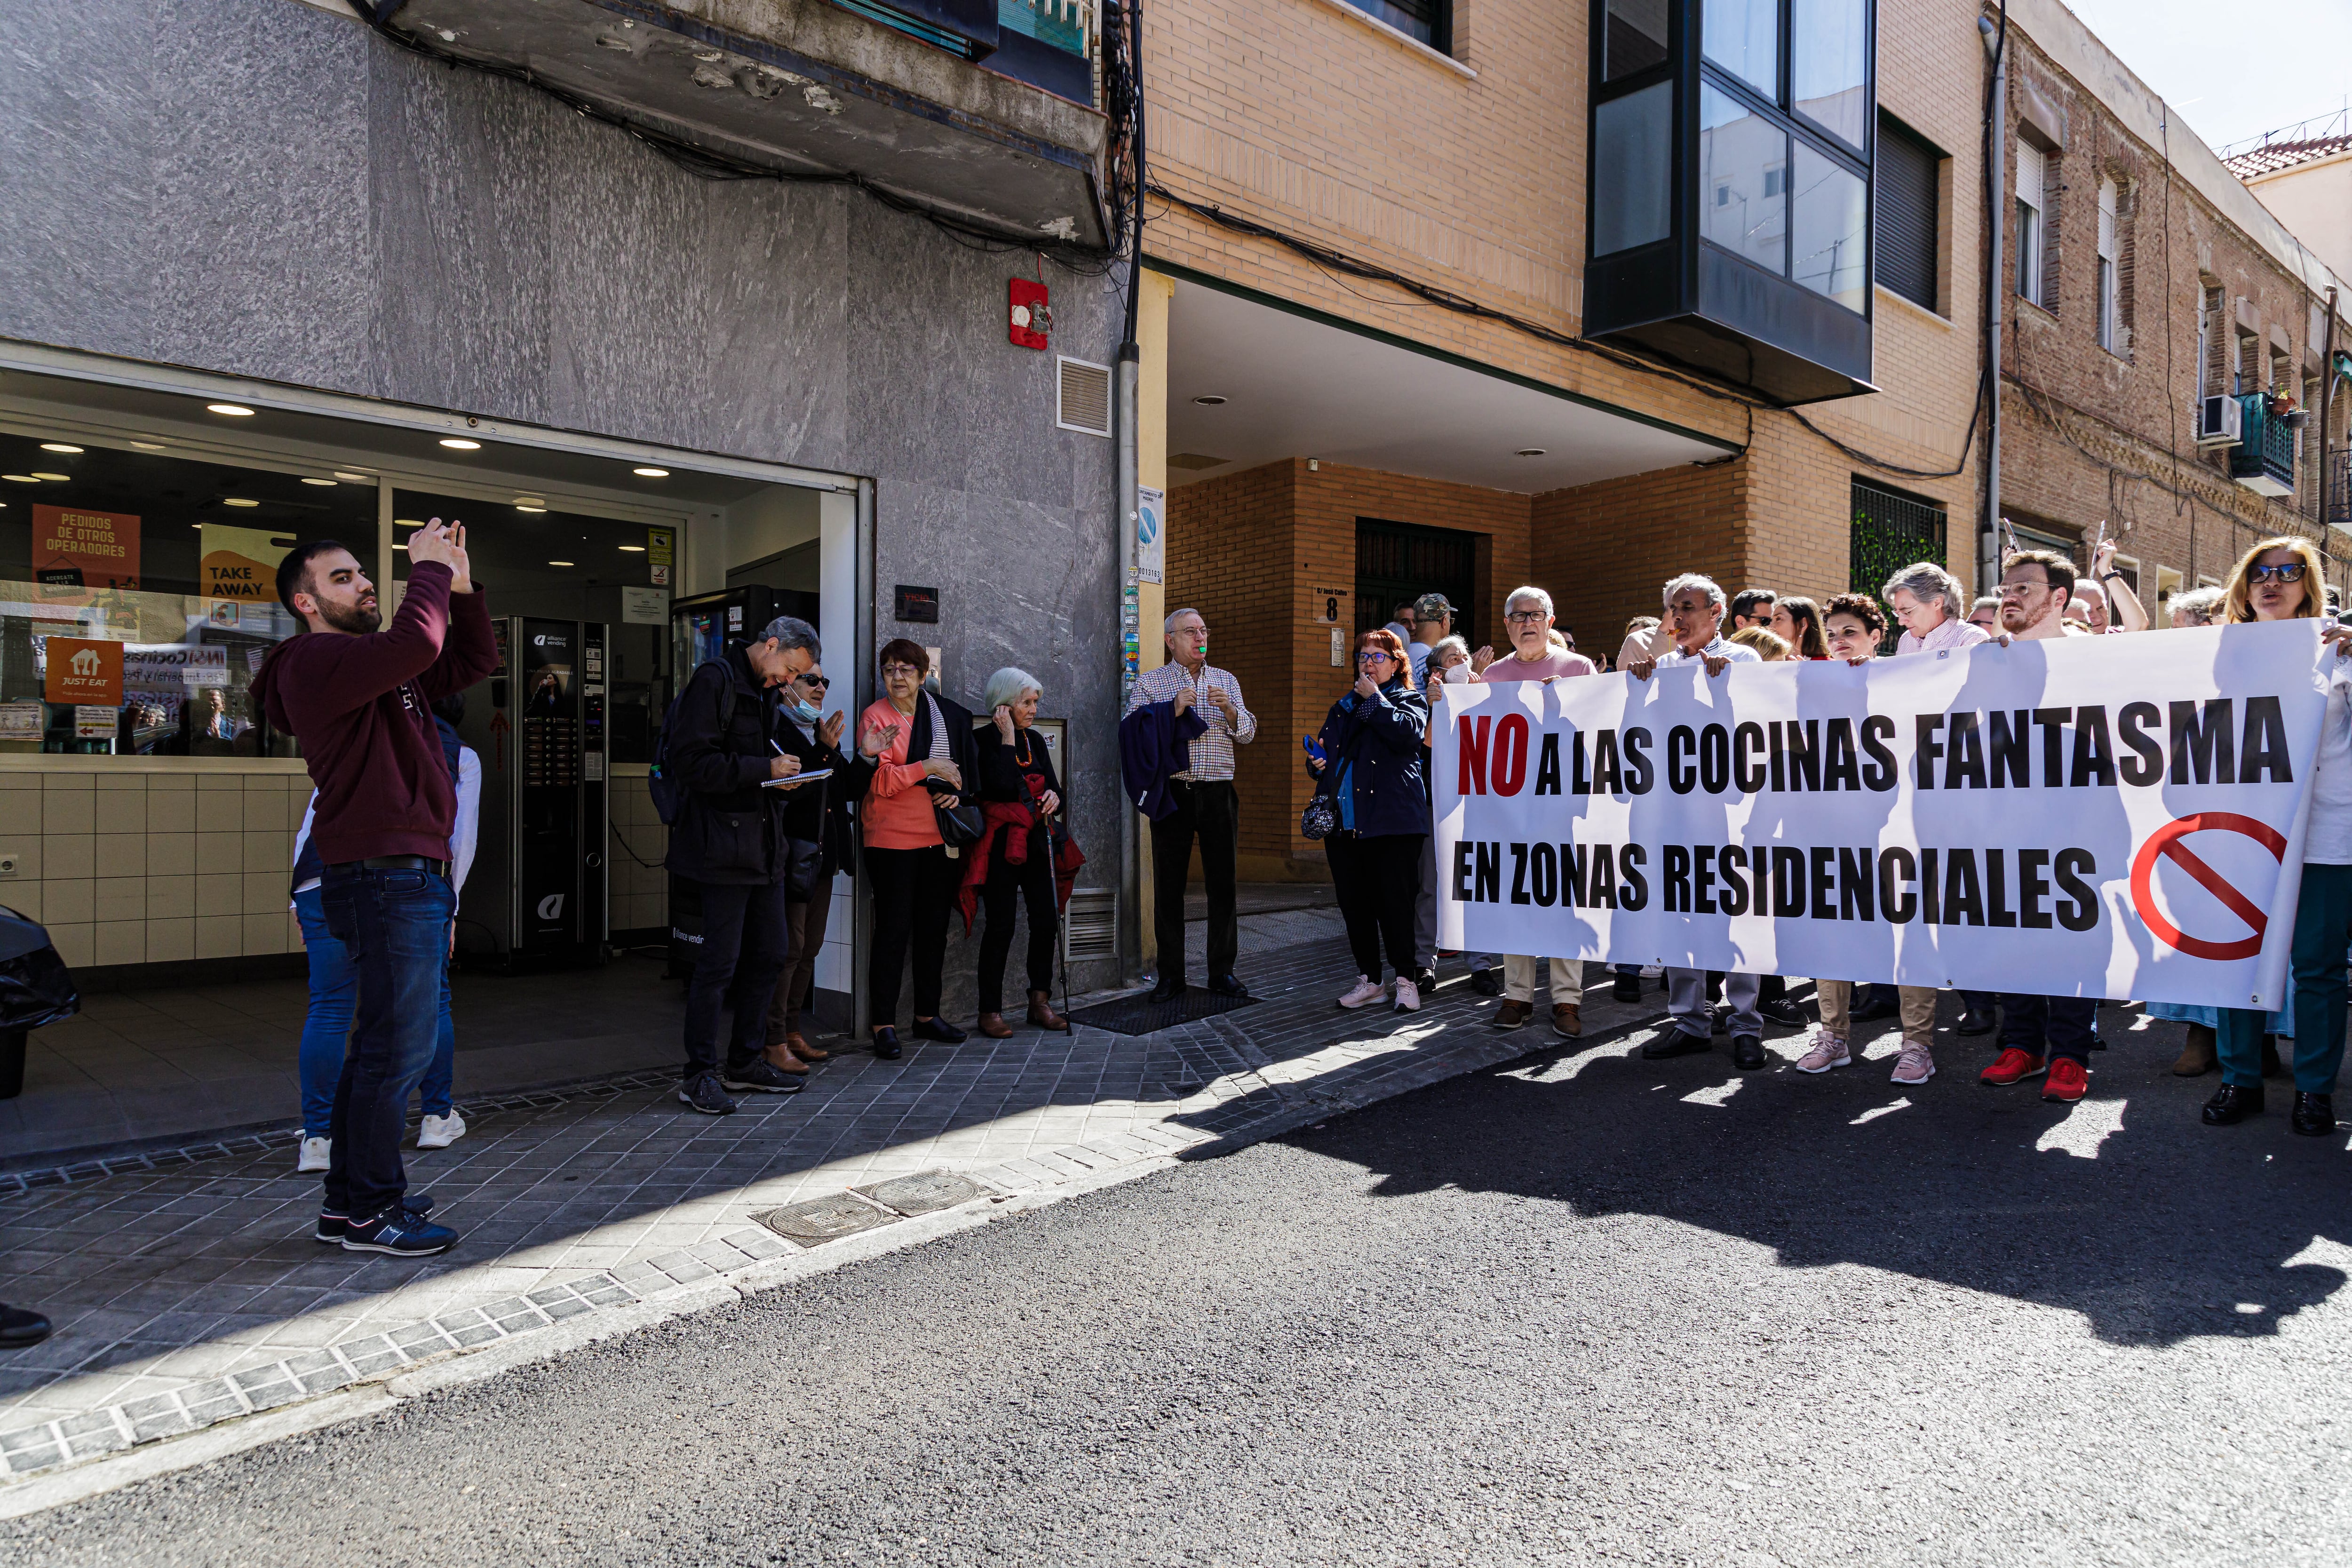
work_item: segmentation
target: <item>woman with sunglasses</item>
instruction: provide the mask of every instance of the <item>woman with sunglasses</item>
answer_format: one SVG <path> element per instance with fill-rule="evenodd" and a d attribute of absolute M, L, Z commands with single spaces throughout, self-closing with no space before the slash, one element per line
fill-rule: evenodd
<path fill-rule="evenodd" d="M 781 825 L 790 846 L 785 911 L 792 954 L 780 979 L 767 1018 L 764 1058 L 781 1071 L 798 1074 L 833 1054 L 811 1045 L 802 1031 L 802 1012 L 812 1002 L 816 960 L 823 949 L 836 874 L 853 868 L 853 833 L 847 804 L 866 793 L 874 767 L 864 756 L 849 757 L 839 750 L 846 721 L 845 710 L 824 713 L 830 684 L 821 667 L 814 666 L 782 688 L 778 745 L 800 759 L 803 773 L 831 768 L 836 776 L 789 793 Z"/>
<path fill-rule="evenodd" d="M 1339 826 L 1323 840 L 1359 976 L 1358 984 L 1339 1000 L 1339 1006 L 1359 1009 L 1389 994 L 1381 982 L 1382 944 L 1395 973 L 1394 1006 L 1401 1013 L 1419 1010 L 1416 979 L 1429 957 L 1415 951 L 1414 925 L 1423 848 L 1432 823 L 1423 763 L 1429 709 L 1426 698 L 1412 685 L 1405 647 L 1391 631 L 1381 629 L 1360 634 L 1356 646 L 1357 680 L 1328 713 L 1307 766 L 1336 809 Z"/>
<path fill-rule="evenodd" d="M 2323 637 L 2336 647 L 2318 752 L 2315 761 L 2302 876 L 2292 947 L 2294 1096 L 2289 1127 L 2297 1134 L 2326 1137 L 2336 1130 L 2331 1098 L 2347 1040 L 2347 948 L 2352 941 L 2352 666 L 2344 661 L 2347 632 L 2331 626 Z M 2236 565 L 2224 589 L 2225 623 L 2268 622 L 2318 616 L 2324 586 L 2318 552 L 2307 539 L 2284 535 L 2257 543 Z M 2231 1008 L 2220 1011 L 2215 1033 L 2224 1082 L 2202 1110 L 2202 1121 L 2210 1126 L 2230 1126 L 2264 1110 L 2262 1054 L 2267 1018 L 2262 1012 Z"/>

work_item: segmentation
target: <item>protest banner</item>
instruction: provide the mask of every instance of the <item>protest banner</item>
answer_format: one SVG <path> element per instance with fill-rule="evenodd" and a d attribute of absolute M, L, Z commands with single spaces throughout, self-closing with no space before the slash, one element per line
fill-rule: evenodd
<path fill-rule="evenodd" d="M 2313 762 L 2336 657 L 2319 647 L 2317 621 L 2034 642 L 1870 661 L 1737 664 L 1715 678 L 1695 664 L 1657 670 L 1646 683 L 1624 675 L 1446 688 L 1431 732 L 1442 947 L 2004 992 L 2273 1008 L 2284 992 Z"/>

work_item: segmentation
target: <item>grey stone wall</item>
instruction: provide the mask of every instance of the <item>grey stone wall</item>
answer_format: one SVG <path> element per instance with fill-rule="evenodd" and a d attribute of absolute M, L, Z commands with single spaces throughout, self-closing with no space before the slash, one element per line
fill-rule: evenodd
<path fill-rule="evenodd" d="M 525 87 L 426 63 L 298 0 L 82 0 L 7 7 L 0 87 L 0 336 L 868 477 L 877 480 L 877 637 L 897 636 L 890 588 L 901 581 L 940 588 L 944 619 L 918 640 L 942 647 L 948 693 L 974 706 L 989 671 L 1017 662 L 1046 683 L 1045 711 L 1071 720 L 1074 820 L 1096 885 L 1117 885 L 1116 606 L 1112 443 L 1055 427 L 1053 357 L 1011 347 L 1003 324 L 1006 277 L 1033 268 L 1028 254 L 985 254 L 856 193 L 835 187 L 706 182 Z M 1049 268 L 1058 351 L 1108 363 L 1119 333 L 1115 284 Z M 971 941 L 950 938 L 950 1016 L 970 1018 Z"/>

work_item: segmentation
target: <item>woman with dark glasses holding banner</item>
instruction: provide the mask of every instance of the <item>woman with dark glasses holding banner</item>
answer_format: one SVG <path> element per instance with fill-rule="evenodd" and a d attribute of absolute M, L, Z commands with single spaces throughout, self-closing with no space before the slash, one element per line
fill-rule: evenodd
<path fill-rule="evenodd" d="M 2331 1097 L 2347 1045 L 2347 952 L 2352 938 L 2352 661 L 2345 660 L 2347 632 L 2331 625 L 2324 636 L 2337 650 L 2313 776 L 2291 962 L 2295 1091 L 2289 1124 L 2294 1133 L 2326 1137 L 2336 1129 Z M 2305 538 L 2284 536 L 2261 542 L 2238 563 L 2225 586 L 2223 621 L 2230 624 L 2310 617 L 2322 614 L 2323 570 L 2315 546 Z M 2224 1082 L 2202 1110 L 2202 1121 L 2211 1126 L 2231 1125 L 2265 1110 L 2261 1055 L 2267 1019 L 2263 1012 L 2232 1008 L 2221 1011 L 2216 1034 Z"/>
<path fill-rule="evenodd" d="M 1432 956 L 1415 952 L 1414 930 L 1423 842 L 1432 823 L 1423 748 L 1430 720 L 1427 700 L 1412 684 L 1405 647 L 1393 633 L 1382 628 L 1360 635 L 1356 647 L 1357 681 L 1331 708 L 1307 763 L 1318 783 L 1318 796 L 1329 801 L 1337 824 L 1323 839 L 1360 980 L 1338 1003 L 1353 1010 L 1381 1001 L 1389 994 L 1381 981 L 1382 945 L 1395 972 L 1394 1007 L 1399 1012 L 1417 1011 L 1421 1004 L 1415 978 Z"/>

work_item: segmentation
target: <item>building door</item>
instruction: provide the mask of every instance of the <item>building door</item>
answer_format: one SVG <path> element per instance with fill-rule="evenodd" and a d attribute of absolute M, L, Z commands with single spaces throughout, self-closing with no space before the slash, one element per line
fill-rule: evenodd
<path fill-rule="evenodd" d="M 1398 604 L 1433 591 L 1444 594 L 1457 612 L 1453 630 L 1476 647 L 1479 641 L 1478 611 L 1475 603 L 1476 534 L 1400 522 L 1360 518 L 1357 521 L 1356 630 L 1360 633 L 1386 625 Z"/>

